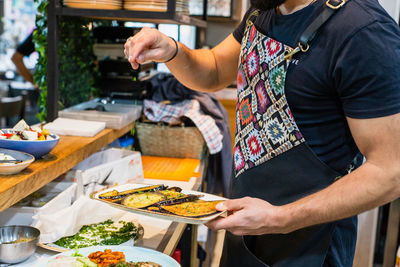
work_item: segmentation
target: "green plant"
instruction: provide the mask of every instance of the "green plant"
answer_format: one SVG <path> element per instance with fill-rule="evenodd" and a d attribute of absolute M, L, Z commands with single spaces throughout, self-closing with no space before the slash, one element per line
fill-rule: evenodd
<path fill-rule="evenodd" d="M 39 56 L 34 75 L 34 81 L 41 91 L 38 103 L 39 110 L 38 117 L 41 122 L 45 121 L 47 112 L 46 106 L 47 102 L 47 50 L 47 12 L 48 0 L 34 0 L 37 5 L 36 28 L 33 34 L 33 40 L 35 45 L 35 49 L 39 54 Z"/>
<path fill-rule="evenodd" d="M 59 30 L 60 35 L 58 48 L 59 64 L 59 109 L 71 106 L 90 99 L 92 97 L 98 95 L 98 89 L 96 86 L 99 76 L 98 70 L 95 63 L 96 59 L 93 53 L 93 49 L 94 39 L 89 28 L 92 22 L 91 20 L 78 17 L 60 17 Z M 47 47 L 47 12 L 48 0 L 35 0 L 38 7 L 36 19 L 36 28 L 33 38 L 35 44 L 35 48 L 39 53 L 39 58 L 34 76 L 34 80 L 41 91 L 38 105 L 39 109 L 38 118 L 42 121 L 46 121 L 47 107 L 47 58 L 48 54 Z"/>
<path fill-rule="evenodd" d="M 93 49 L 94 39 L 91 31 L 88 27 L 92 22 L 87 19 L 76 17 L 61 17 L 60 28 L 60 40 L 58 49 L 60 66 L 59 91 L 59 98 L 62 108 L 67 107 L 89 100 L 90 97 L 98 95 L 98 90 L 95 86 L 99 76 L 98 70 L 95 63 L 96 59 L 93 53 Z"/>

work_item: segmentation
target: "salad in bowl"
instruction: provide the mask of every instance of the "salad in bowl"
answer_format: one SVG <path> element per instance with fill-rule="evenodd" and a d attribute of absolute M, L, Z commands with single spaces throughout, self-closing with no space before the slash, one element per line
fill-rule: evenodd
<path fill-rule="evenodd" d="M 51 140 L 55 139 L 51 135 L 49 131 L 45 129 L 41 129 L 38 127 L 30 127 L 24 120 L 20 120 L 12 129 L 6 129 L 0 130 L 0 139 L 17 140 L 27 140 L 34 141 Z"/>
<path fill-rule="evenodd" d="M 0 148 L 10 149 L 25 152 L 30 154 L 34 156 L 35 158 L 39 158 L 50 152 L 57 144 L 59 140 L 58 136 L 54 134 L 51 134 L 48 130 L 37 127 L 30 127 L 24 120 L 20 120 L 12 129 L 0 129 Z"/>

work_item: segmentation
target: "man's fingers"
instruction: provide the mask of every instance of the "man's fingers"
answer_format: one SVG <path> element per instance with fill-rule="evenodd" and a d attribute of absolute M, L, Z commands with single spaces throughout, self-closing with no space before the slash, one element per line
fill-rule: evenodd
<path fill-rule="evenodd" d="M 124 46 L 124 53 L 126 57 L 134 69 L 138 68 L 140 64 L 150 61 L 162 62 L 166 61 L 171 58 L 176 49 L 175 42 L 170 38 L 161 33 L 157 30 L 144 27 L 140 32 L 133 36 L 128 38 Z"/>
<path fill-rule="evenodd" d="M 216 209 L 219 211 L 223 211 L 227 210 L 230 211 L 234 211 L 243 209 L 247 202 L 248 198 L 249 197 L 246 197 L 244 198 L 228 200 L 227 200 L 216 205 Z"/>
<path fill-rule="evenodd" d="M 145 36 L 143 29 L 142 31 L 135 35 L 135 36 L 128 38 L 128 39 L 124 46 L 124 53 L 128 60 L 131 64 L 133 68 L 137 68 L 141 62 L 140 55 L 145 51 L 150 48 L 153 44 L 153 38 L 149 38 Z"/>
<path fill-rule="evenodd" d="M 208 224 L 205 225 L 214 230 L 218 230 L 225 229 L 235 228 L 241 225 L 241 220 L 240 211 L 239 213 L 235 213 L 224 218 L 218 218 L 207 223 Z"/>
<path fill-rule="evenodd" d="M 137 63 L 142 64 L 148 61 L 154 61 L 159 62 L 159 60 L 162 55 L 162 51 L 159 49 L 147 49 L 149 50 L 145 50 L 140 54 L 139 55 L 136 60 Z"/>

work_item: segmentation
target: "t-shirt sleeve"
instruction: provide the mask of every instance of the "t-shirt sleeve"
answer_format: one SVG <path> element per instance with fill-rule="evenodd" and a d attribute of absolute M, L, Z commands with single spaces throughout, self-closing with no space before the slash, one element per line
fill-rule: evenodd
<path fill-rule="evenodd" d="M 244 35 L 244 32 L 246 28 L 246 23 L 247 19 L 251 13 L 252 12 L 254 11 L 254 8 L 251 8 L 247 10 L 242 20 L 236 29 L 234 30 L 233 35 L 236 40 L 237 40 L 240 44 Z"/>
<path fill-rule="evenodd" d="M 356 32 L 345 44 L 341 49 L 332 73 L 335 86 L 341 101 L 345 115 L 352 118 L 371 118 L 392 115 L 400 112 L 400 28 L 393 22 L 381 22 L 375 21 Z"/>
<path fill-rule="evenodd" d="M 23 42 L 19 44 L 16 50 L 20 53 L 25 56 L 28 56 L 35 51 L 35 49 L 33 41 L 33 31 Z"/>

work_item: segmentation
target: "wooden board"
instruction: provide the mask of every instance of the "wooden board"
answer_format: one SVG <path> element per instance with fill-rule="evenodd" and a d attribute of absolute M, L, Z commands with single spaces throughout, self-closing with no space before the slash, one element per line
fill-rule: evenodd
<path fill-rule="evenodd" d="M 0 176 L 0 212 L 6 209 L 20 200 L 39 189 L 76 165 L 86 158 L 131 130 L 133 123 L 118 130 L 106 129 L 93 137 L 61 136 L 59 142 L 52 152 L 47 155 L 42 159 L 35 161 L 26 169 L 19 174 L 8 176 Z"/>

